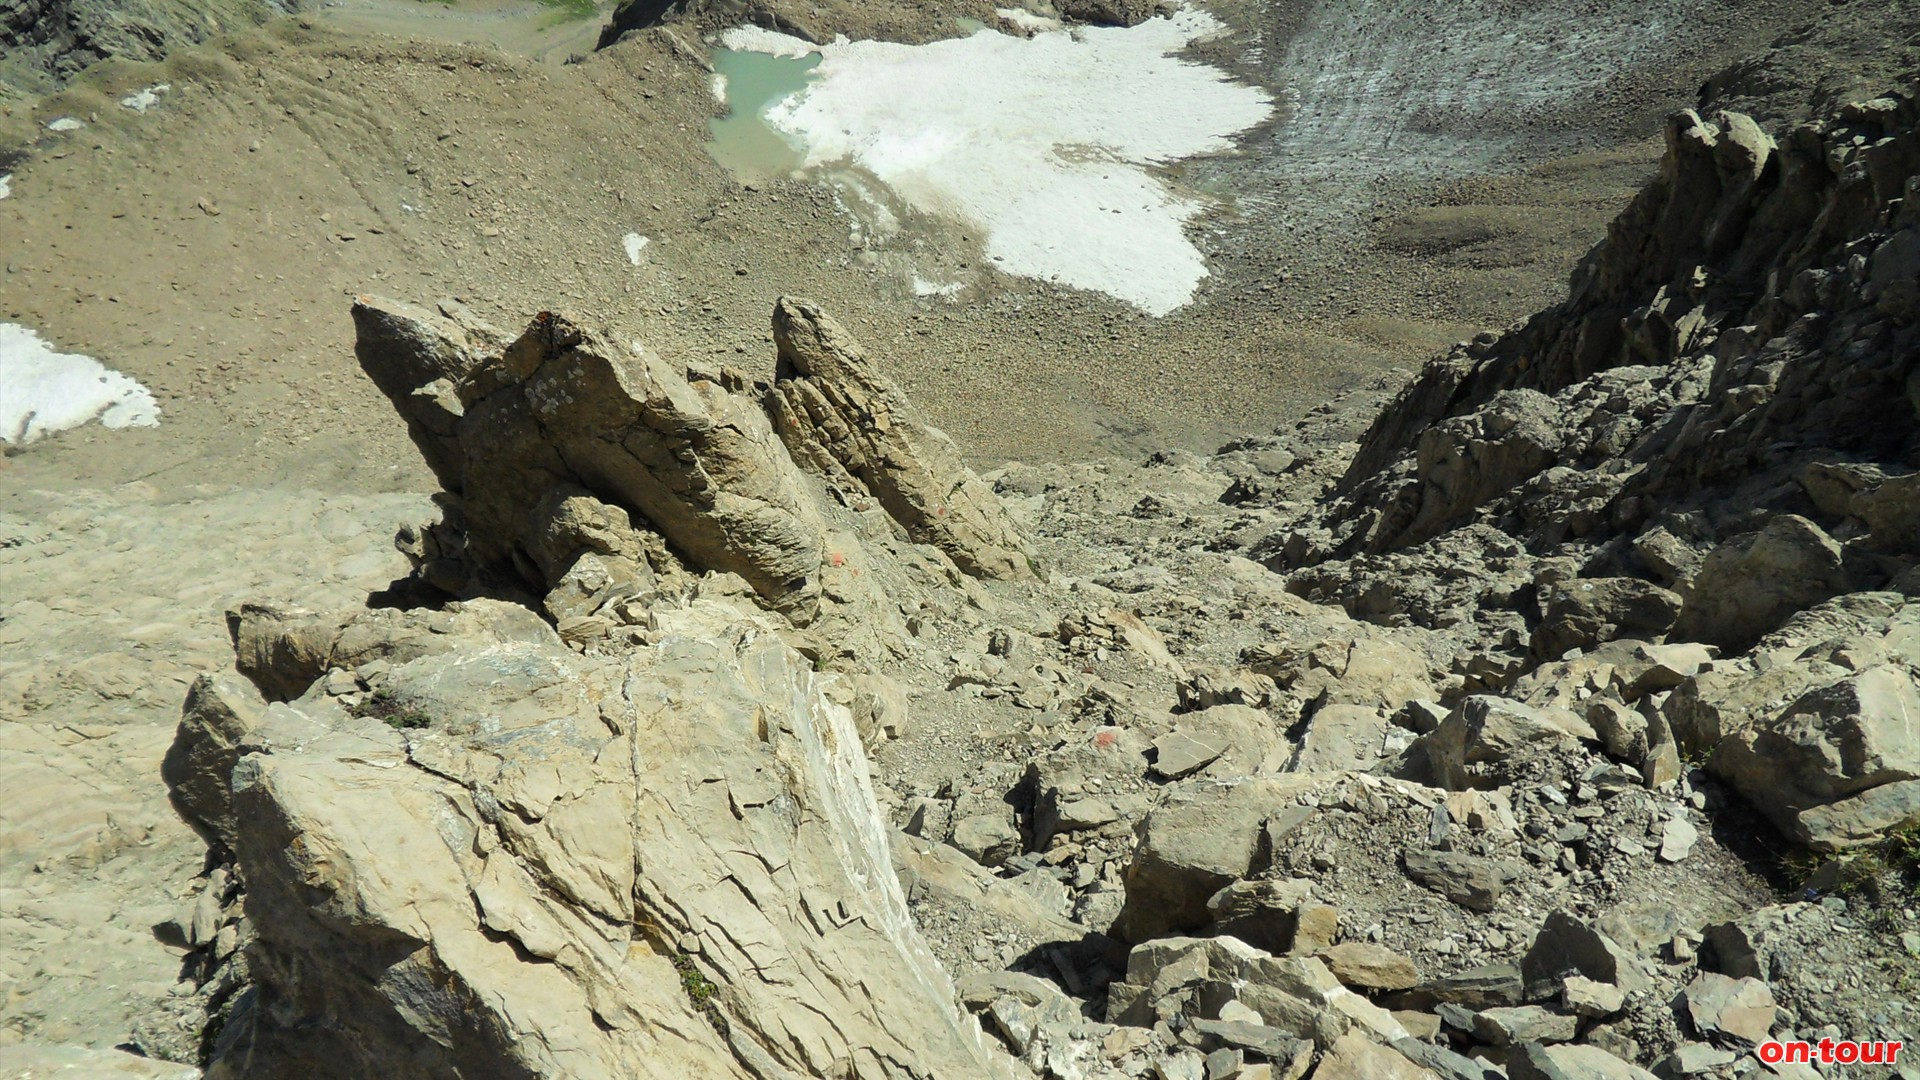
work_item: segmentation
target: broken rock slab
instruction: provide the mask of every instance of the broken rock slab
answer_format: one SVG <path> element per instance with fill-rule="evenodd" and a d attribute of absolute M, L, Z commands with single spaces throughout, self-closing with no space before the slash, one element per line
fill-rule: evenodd
<path fill-rule="evenodd" d="M 1733 978 L 1713 972 L 1701 972 L 1682 992 L 1681 999 L 1688 1017 L 1702 1037 L 1722 1037 L 1753 1046 L 1767 1039 L 1779 1012 L 1771 992 L 1765 983 L 1755 978 Z"/>
<path fill-rule="evenodd" d="M 1483 1041 L 1494 1046 L 1511 1046 L 1523 1043 L 1563 1043 L 1573 1041 L 1578 1032 L 1578 1017 L 1555 1013 L 1538 1005 L 1486 1009 L 1473 1016 L 1473 1034 Z"/>
<path fill-rule="evenodd" d="M 1391 991 L 1411 988 L 1420 981 L 1413 960 L 1383 946 L 1362 942 L 1346 942 L 1320 952 L 1317 956 L 1343 984 L 1367 991 Z"/>
<path fill-rule="evenodd" d="M 1491 911 L 1508 885 L 1519 874 L 1516 867 L 1494 859 L 1458 852 L 1423 849 L 1409 849 L 1402 855 L 1402 864 L 1408 876 L 1434 890 L 1462 907 L 1481 912 Z"/>
<path fill-rule="evenodd" d="M 1510 1080 L 1657 1080 L 1653 1074 L 1594 1046 L 1573 1044 L 1551 1046 L 1540 1043 L 1527 1043 L 1515 1048 L 1508 1057 L 1507 1074 Z"/>
<path fill-rule="evenodd" d="M 1139 843 L 1125 873 L 1126 905 L 1115 925 L 1115 933 L 1126 941 L 1139 942 L 1166 934 L 1195 931 L 1213 921 L 1206 902 L 1224 887 L 1251 876 L 1267 819 L 1326 778 L 1292 774 L 1222 783 L 1206 780 L 1191 780 L 1169 788 L 1165 801 L 1142 821 Z"/>

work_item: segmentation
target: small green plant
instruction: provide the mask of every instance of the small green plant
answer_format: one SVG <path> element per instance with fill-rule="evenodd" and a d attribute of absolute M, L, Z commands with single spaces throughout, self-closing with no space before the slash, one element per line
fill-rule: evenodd
<path fill-rule="evenodd" d="M 680 976 L 682 987 L 690 1004 L 705 1017 L 716 1030 L 724 1034 L 726 1027 L 724 1016 L 720 1011 L 717 999 L 719 988 L 705 975 L 688 955 L 682 952 L 669 953 L 673 965 Z"/>
<path fill-rule="evenodd" d="M 403 706 L 388 690 L 373 691 L 349 711 L 356 717 L 377 719 L 398 730 L 415 730 L 431 727 L 431 717 L 417 709 Z"/>
<path fill-rule="evenodd" d="M 1883 909 L 1904 907 L 1920 901 L 1920 822 L 1892 832 L 1877 842 L 1849 852 L 1815 889 L 1814 879 L 1827 861 L 1804 851 L 1782 857 L 1780 865 L 1792 889 L 1803 894 L 1822 893 L 1861 901 L 1873 908 Z"/>
<path fill-rule="evenodd" d="M 539 0 L 543 5 L 555 11 L 562 17 L 562 21 L 567 21 L 590 18 L 597 14 L 599 8 L 594 0 Z"/>

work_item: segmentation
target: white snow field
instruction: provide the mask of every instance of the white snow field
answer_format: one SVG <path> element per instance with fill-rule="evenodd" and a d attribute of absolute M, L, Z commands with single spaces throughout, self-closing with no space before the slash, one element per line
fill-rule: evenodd
<path fill-rule="evenodd" d="M 96 420 L 107 428 L 150 427 L 159 423 L 159 407 L 148 390 L 129 376 L 110 370 L 89 356 L 57 352 L 33 330 L 14 323 L 0 323 L 0 440 L 17 446 Z"/>
<path fill-rule="evenodd" d="M 1264 90 L 1234 82 L 1217 69 L 1176 57 L 1189 43 L 1222 30 L 1221 23 L 1195 9 L 1125 28 L 1076 28 L 1015 37 L 984 28 L 970 36 L 916 46 L 844 39 L 822 46 L 750 26 L 733 29 L 721 38 L 725 48 L 784 56 L 822 55 L 811 84 L 770 107 L 766 122 L 806 146 L 806 167 L 852 166 L 867 171 L 916 209 L 960 219 L 978 229 L 998 270 L 1112 295 L 1158 317 L 1187 303 L 1209 270 L 1184 228 L 1204 204 L 1176 191 L 1151 168 L 1232 147 L 1232 137 L 1269 119 L 1274 104 Z"/>

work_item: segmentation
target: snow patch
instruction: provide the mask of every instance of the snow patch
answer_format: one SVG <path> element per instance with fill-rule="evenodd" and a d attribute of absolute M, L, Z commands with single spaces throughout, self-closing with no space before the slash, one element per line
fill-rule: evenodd
<path fill-rule="evenodd" d="M 964 282 L 938 283 L 916 276 L 912 280 L 913 293 L 919 297 L 953 297 L 963 290 L 965 286 Z"/>
<path fill-rule="evenodd" d="M 12 174 L 0 174 L 0 199 L 4 199 L 10 196 L 11 192 L 11 184 Z"/>
<path fill-rule="evenodd" d="M 65 132 L 77 130 L 86 126 L 84 122 L 72 117 L 61 117 L 49 122 L 45 125 L 48 130 L 56 132 Z"/>
<path fill-rule="evenodd" d="M 119 104 L 138 113 L 143 113 L 150 107 L 158 102 L 160 96 L 170 91 L 170 84 L 163 83 L 148 87 L 120 100 Z"/>
<path fill-rule="evenodd" d="M 623 246 L 629 262 L 636 267 L 640 265 L 642 253 L 650 242 L 650 238 L 634 233 L 628 233 L 623 239 Z"/>
<path fill-rule="evenodd" d="M 1186 304 L 1208 272 L 1204 258 L 1183 231 L 1203 204 L 1178 193 L 1148 169 L 1196 155 L 1230 148 L 1232 137 L 1268 119 L 1273 103 L 1263 90 L 1231 81 L 1222 71 L 1176 57 L 1190 43 L 1224 28 L 1204 12 L 1184 10 L 1128 28 L 1098 27 L 1014 37 L 991 30 L 919 46 L 867 40 L 818 46 L 756 27 L 738 27 L 722 37 L 727 47 L 789 56 L 821 53 L 813 84 L 769 108 L 767 123 L 807 147 L 806 167 L 855 166 L 883 182 L 896 196 L 915 209 L 961 219 L 984 233 L 988 256 L 1005 272 L 1110 294 L 1158 317 Z"/>
<path fill-rule="evenodd" d="M 150 392 L 131 377 L 109 369 L 88 356 L 58 353 L 32 329 L 13 323 L 0 323 L 0 441 L 19 445 L 96 420 L 107 428 L 152 427 L 159 424 L 159 409 Z"/>

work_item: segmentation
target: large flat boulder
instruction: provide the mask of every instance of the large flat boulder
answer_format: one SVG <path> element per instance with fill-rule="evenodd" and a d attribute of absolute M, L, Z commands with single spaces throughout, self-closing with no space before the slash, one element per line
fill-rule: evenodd
<path fill-rule="evenodd" d="M 828 699 L 809 662 L 742 615 L 727 639 L 668 632 L 660 645 L 616 658 L 578 656 L 556 642 L 478 642 L 395 666 L 381 685 L 412 708 L 404 727 L 312 709 L 306 730 L 238 761 L 232 783 L 253 989 L 225 1027 L 209 1076 L 408 1077 L 474 1075 L 570 1077 L 993 1076 L 998 1066 L 908 917 L 852 716 Z"/>

